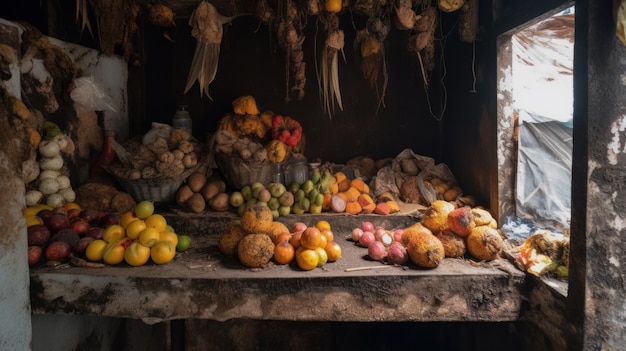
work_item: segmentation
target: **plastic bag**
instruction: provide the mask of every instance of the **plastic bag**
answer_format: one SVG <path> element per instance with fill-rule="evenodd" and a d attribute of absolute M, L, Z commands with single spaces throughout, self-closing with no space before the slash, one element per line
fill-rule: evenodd
<path fill-rule="evenodd" d="M 71 99 L 87 111 L 107 111 L 118 112 L 114 106 L 113 101 L 107 92 L 105 87 L 101 83 L 97 82 L 93 76 L 79 77 L 73 81 L 74 85 L 74 89 L 70 93 Z"/>

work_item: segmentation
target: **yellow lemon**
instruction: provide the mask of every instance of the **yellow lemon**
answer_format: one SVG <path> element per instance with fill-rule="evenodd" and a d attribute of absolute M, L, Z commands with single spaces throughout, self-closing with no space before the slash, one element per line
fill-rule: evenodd
<path fill-rule="evenodd" d="M 121 225 L 115 224 L 106 228 L 103 233 L 102 239 L 108 243 L 114 243 L 121 239 L 123 239 L 126 235 L 125 229 L 124 229 Z"/>
<path fill-rule="evenodd" d="M 151 255 L 151 251 L 149 247 L 147 247 L 136 241 L 135 241 L 127 247 L 124 254 L 124 259 L 126 263 L 132 266 L 140 266 L 145 264 L 149 260 Z"/>
<path fill-rule="evenodd" d="M 156 230 L 157 229 L 151 227 L 147 227 L 139 233 L 138 237 L 139 243 L 147 247 L 151 247 L 159 241 L 160 241 L 160 232 Z"/>
<path fill-rule="evenodd" d="M 130 223 L 134 221 L 139 219 L 134 213 L 133 211 L 128 211 L 124 213 L 123 213 L 120 220 L 120 224 L 125 228 L 127 228 Z"/>
<path fill-rule="evenodd" d="M 97 239 L 93 241 L 87 246 L 85 253 L 86 258 L 90 261 L 99 261 L 103 258 L 104 250 L 107 245 L 107 242 L 101 239 Z"/>
<path fill-rule="evenodd" d="M 176 251 L 174 245 L 168 241 L 160 241 L 150 248 L 152 261 L 157 264 L 164 264 L 170 262 L 174 258 Z"/>
<path fill-rule="evenodd" d="M 43 220 L 42 218 L 35 215 L 30 215 L 25 217 L 27 225 L 27 227 L 29 227 L 35 225 L 41 225 L 43 224 Z"/>
<path fill-rule="evenodd" d="M 166 230 L 167 225 L 167 221 L 166 220 L 162 215 L 158 214 L 152 214 L 144 220 L 146 224 L 147 227 L 151 227 L 155 228 L 160 232 Z"/>
<path fill-rule="evenodd" d="M 176 247 L 178 243 L 178 237 L 175 233 L 167 231 L 163 231 L 159 233 L 160 238 L 159 241 L 167 241 L 171 243 L 172 243 L 173 246 Z"/>
<path fill-rule="evenodd" d="M 144 220 L 138 219 L 139 220 L 132 221 L 128 226 L 126 229 L 126 236 L 127 236 L 131 239 L 137 239 L 141 231 L 142 231 L 147 228 L 147 226 Z"/>
<path fill-rule="evenodd" d="M 120 263 L 124 260 L 125 248 L 122 244 L 123 240 L 119 240 L 121 241 L 108 243 L 104 249 L 103 256 L 102 258 L 104 262 L 108 264 L 113 265 Z"/>

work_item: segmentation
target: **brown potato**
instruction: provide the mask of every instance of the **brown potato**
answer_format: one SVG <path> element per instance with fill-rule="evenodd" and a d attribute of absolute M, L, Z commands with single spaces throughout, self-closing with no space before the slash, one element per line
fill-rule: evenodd
<path fill-rule="evenodd" d="M 197 193 L 193 193 L 189 198 L 186 203 L 187 207 L 193 212 L 198 213 L 200 213 L 204 211 L 206 207 L 206 203 L 204 199 L 201 194 Z"/>

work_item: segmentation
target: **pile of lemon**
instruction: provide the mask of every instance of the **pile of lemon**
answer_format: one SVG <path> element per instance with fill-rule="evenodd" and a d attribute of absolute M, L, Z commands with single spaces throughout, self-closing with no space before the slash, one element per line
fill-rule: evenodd
<path fill-rule="evenodd" d="M 102 261 L 113 266 L 125 261 L 130 266 L 141 266 L 147 263 L 150 259 L 157 264 L 164 264 L 173 260 L 177 251 L 184 251 L 190 246 L 191 238 L 187 235 L 178 235 L 162 215 L 154 212 L 154 204 L 150 201 L 144 200 L 136 204 L 132 211 L 125 212 L 122 216 L 119 223 L 108 226 L 104 231 L 102 238 L 92 241 L 88 246 L 85 252 L 86 258 L 91 261 Z"/>

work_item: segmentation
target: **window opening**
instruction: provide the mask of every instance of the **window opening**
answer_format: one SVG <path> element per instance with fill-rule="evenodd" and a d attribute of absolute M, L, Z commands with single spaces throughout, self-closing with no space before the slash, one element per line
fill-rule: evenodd
<path fill-rule="evenodd" d="M 511 203 L 514 210 L 508 211 L 506 221 L 502 228 L 508 239 L 520 244 L 540 229 L 568 237 L 571 217 L 571 179 L 573 115 L 573 66 L 574 44 L 574 6 L 502 37 L 511 40 L 499 48 L 508 52 L 499 54 L 499 60 L 510 58 L 510 62 L 498 62 L 503 75 L 498 84 L 499 95 L 503 92 L 507 94 L 504 104 L 507 108 L 502 110 L 504 116 L 498 118 L 512 119 L 508 125 L 515 125 L 513 136 L 516 141 L 511 152 L 514 180 Z"/>

